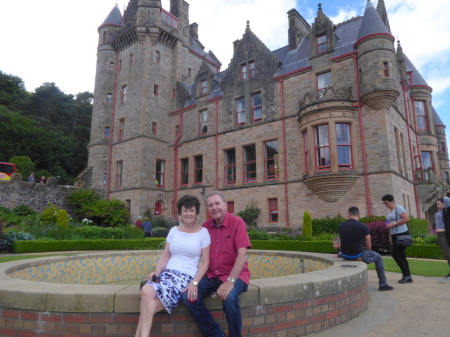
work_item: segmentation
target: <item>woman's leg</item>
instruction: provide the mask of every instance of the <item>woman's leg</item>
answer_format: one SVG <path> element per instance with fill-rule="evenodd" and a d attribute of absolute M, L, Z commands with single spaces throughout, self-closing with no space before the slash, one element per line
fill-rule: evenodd
<path fill-rule="evenodd" d="M 164 307 L 157 295 L 155 289 L 148 283 L 142 288 L 141 295 L 140 314 L 139 321 L 136 332 L 135 337 L 148 337 L 152 326 L 153 317 L 155 313 L 164 309 Z"/>
<path fill-rule="evenodd" d="M 409 277 L 410 275 L 410 271 L 408 262 L 406 258 L 406 247 L 398 247 L 397 244 L 397 240 L 395 235 L 393 235 L 392 238 L 392 256 L 400 268 L 404 277 Z"/>

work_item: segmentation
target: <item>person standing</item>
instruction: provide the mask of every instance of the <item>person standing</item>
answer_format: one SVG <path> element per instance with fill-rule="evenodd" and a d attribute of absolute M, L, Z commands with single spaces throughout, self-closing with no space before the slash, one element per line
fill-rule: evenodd
<path fill-rule="evenodd" d="M 392 256 L 400 268 L 403 275 L 402 279 L 397 282 L 402 283 L 413 282 L 409 267 L 409 264 L 406 257 L 406 247 L 399 247 L 397 243 L 397 235 L 410 235 L 407 225 L 408 220 L 409 222 L 409 217 L 405 209 L 401 206 L 395 204 L 393 195 L 387 194 L 382 197 L 383 204 L 390 210 L 390 212 L 387 217 L 388 225 L 387 223 L 386 228 L 390 229 L 389 236 L 389 241 L 392 246 Z"/>
<path fill-rule="evenodd" d="M 227 212 L 227 204 L 224 195 L 216 190 L 206 194 L 206 203 L 210 217 L 203 225 L 208 231 L 211 237 L 210 258 L 209 267 L 205 275 L 198 284 L 198 297 L 192 302 L 186 293 L 182 295 L 182 301 L 194 317 L 204 337 L 221 337 L 225 336 L 221 328 L 215 320 L 203 302 L 204 298 L 215 292 L 222 300 L 223 309 L 225 313 L 229 331 L 228 337 L 242 337 L 242 320 L 239 299 L 239 295 L 247 290 L 250 277 L 250 272 L 248 268 L 247 251 L 251 246 L 245 223 L 241 218 Z"/>
<path fill-rule="evenodd" d="M 379 291 L 388 291 L 393 290 L 393 287 L 388 285 L 384 269 L 384 264 L 381 255 L 371 250 L 371 237 L 369 228 L 363 223 L 358 221 L 359 219 L 359 209 L 356 207 L 350 207 L 348 210 L 348 219 L 339 225 L 339 236 L 341 243 L 340 247 L 342 256 L 344 260 L 358 261 L 362 261 L 366 264 L 375 263 L 376 270 L 379 281 Z"/>
<path fill-rule="evenodd" d="M 135 225 L 137 228 L 141 228 L 142 226 L 142 220 L 141 222 L 142 217 L 140 216 L 139 216 L 135 223 Z"/>
<path fill-rule="evenodd" d="M 152 235 L 152 225 L 150 221 L 149 221 L 147 217 L 146 216 L 144 223 L 142 224 L 142 228 L 144 232 L 144 237 L 151 237 Z"/>
<path fill-rule="evenodd" d="M 44 184 L 45 182 L 45 176 L 42 176 L 40 180 L 40 184 Z"/>
<path fill-rule="evenodd" d="M 167 237 L 165 248 L 154 271 L 149 274 L 147 283 L 142 287 L 141 296 L 140 315 L 135 337 L 148 337 L 152 326 L 154 313 L 165 310 L 170 314 L 177 305 L 183 292 L 191 300 L 195 300 L 197 296 L 197 284 L 204 275 L 209 265 L 209 250 L 211 241 L 208 231 L 196 222 L 200 207 L 199 199 L 193 196 L 187 195 L 178 200 L 178 214 L 180 215 L 182 224 L 171 229 Z"/>
<path fill-rule="evenodd" d="M 437 199 L 437 205 L 438 211 L 435 215 L 436 223 L 436 231 L 438 243 L 441 248 L 444 257 L 447 261 L 450 268 L 450 245 L 447 238 L 446 234 L 446 230 L 444 222 L 444 216 L 445 208 L 444 198 Z M 444 277 L 450 280 L 450 273 Z"/>
<path fill-rule="evenodd" d="M 28 182 L 33 183 L 33 185 L 35 184 L 35 180 L 34 173 L 31 173 L 28 178 Z"/>

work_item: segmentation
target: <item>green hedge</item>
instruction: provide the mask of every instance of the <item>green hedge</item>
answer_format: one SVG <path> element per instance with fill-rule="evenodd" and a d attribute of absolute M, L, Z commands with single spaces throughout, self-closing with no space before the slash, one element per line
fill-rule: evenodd
<path fill-rule="evenodd" d="M 333 247 L 331 241 L 283 241 L 255 240 L 251 240 L 251 244 L 253 249 L 269 250 L 292 251 L 314 252 L 321 253 L 336 253 L 336 251 Z"/>
<path fill-rule="evenodd" d="M 413 245 L 409 247 L 406 249 L 406 253 L 407 257 L 423 258 L 436 259 L 442 259 L 444 258 L 440 247 L 435 245 L 431 245 L 413 244 Z"/>
<path fill-rule="evenodd" d="M 19 253 L 46 252 L 63 251 L 90 250 L 122 250 L 145 249 L 161 249 L 160 244 L 166 240 L 163 238 L 149 238 L 151 239 L 131 240 L 109 240 L 105 239 L 97 240 L 68 240 L 46 241 L 16 241 L 14 244 L 14 252 Z"/>

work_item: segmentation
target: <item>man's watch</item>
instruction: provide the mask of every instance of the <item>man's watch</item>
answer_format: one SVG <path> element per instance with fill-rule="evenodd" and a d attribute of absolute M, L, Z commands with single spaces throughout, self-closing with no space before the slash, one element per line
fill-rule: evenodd
<path fill-rule="evenodd" d="M 192 283 L 194 286 L 198 286 L 198 282 L 196 281 L 192 281 Z"/>
<path fill-rule="evenodd" d="M 392 224 L 395 226 L 398 224 L 395 222 Z"/>
<path fill-rule="evenodd" d="M 228 277 L 227 280 L 228 281 L 231 283 L 234 283 L 235 281 L 235 279 L 231 277 Z"/>

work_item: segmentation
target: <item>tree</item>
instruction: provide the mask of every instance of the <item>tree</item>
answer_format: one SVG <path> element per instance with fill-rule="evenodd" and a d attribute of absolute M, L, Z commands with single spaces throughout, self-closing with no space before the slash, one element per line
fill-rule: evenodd
<path fill-rule="evenodd" d="M 306 211 L 304 212 L 303 223 L 303 228 L 302 233 L 304 237 L 310 238 L 312 235 L 312 218 L 310 214 Z"/>
<path fill-rule="evenodd" d="M 29 175 L 35 171 L 35 166 L 31 159 L 27 156 L 14 156 L 8 161 L 16 165 L 17 172 L 21 174 L 23 179 L 26 179 Z M 36 179 L 38 179 L 37 176 Z"/>

